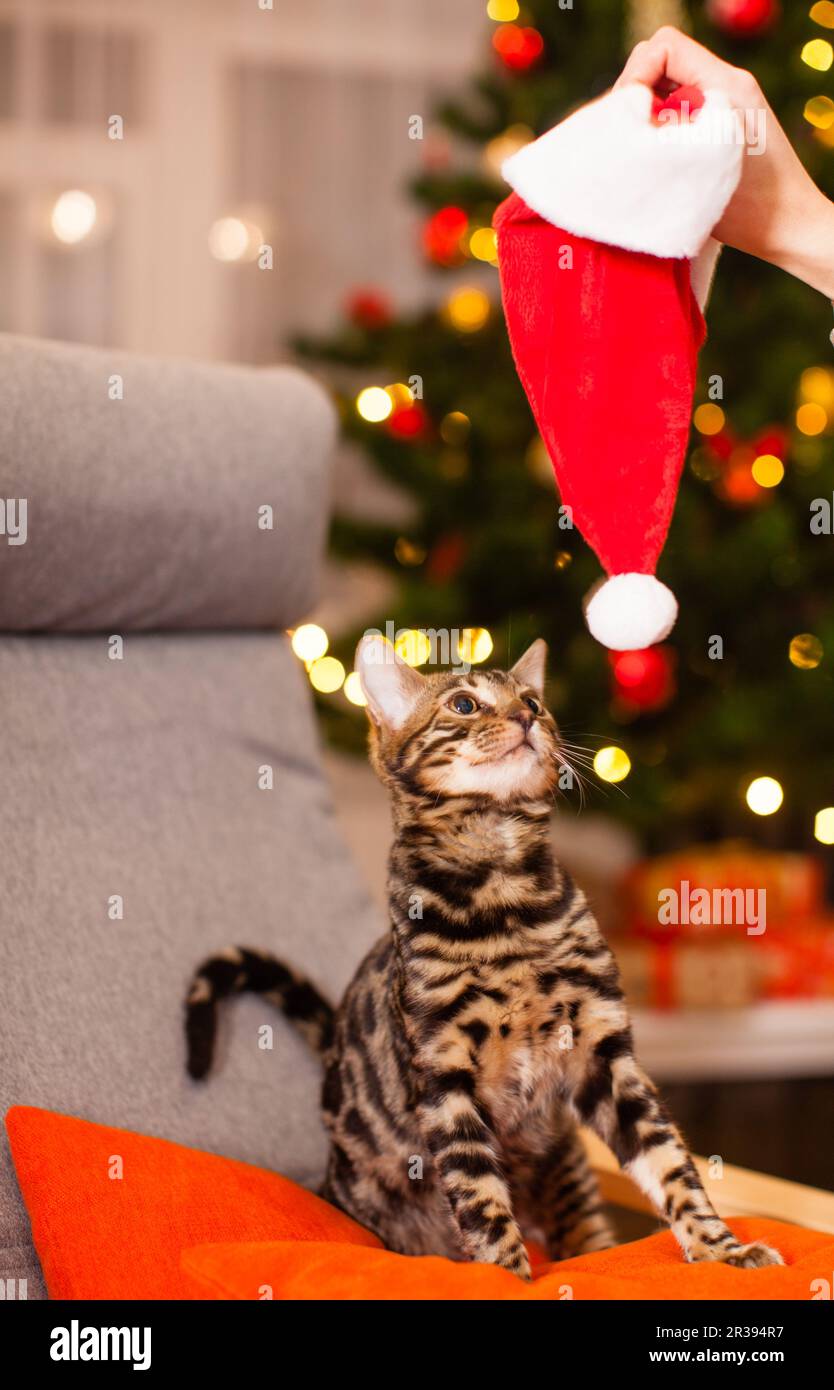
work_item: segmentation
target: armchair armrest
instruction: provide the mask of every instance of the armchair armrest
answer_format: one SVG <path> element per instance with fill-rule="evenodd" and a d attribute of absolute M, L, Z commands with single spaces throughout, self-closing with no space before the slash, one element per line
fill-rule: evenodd
<path fill-rule="evenodd" d="M 764 1216 L 834 1234 L 834 1193 L 727 1164 L 720 1179 L 710 1177 L 708 1160 L 695 1156 L 694 1160 L 710 1199 L 721 1216 Z M 582 1129 L 583 1141 L 591 1164 L 597 1175 L 604 1200 L 631 1210 L 653 1213 L 652 1205 L 622 1169 L 609 1149 L 592 1133 Z"/>

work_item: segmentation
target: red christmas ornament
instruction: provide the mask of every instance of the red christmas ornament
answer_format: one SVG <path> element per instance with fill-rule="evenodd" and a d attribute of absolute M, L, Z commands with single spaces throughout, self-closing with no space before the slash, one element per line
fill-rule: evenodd
<path fill-rule="evenodd" d="M 382 328 L 391 321 L 392 313 L 390 301 L 384 294 L 372 288 L 361 288 L 352 292 L 347 298 L 345 307 L 348 318 L 359 327 L 371 330 Z"/>
<path fill-rule="evenodd" d="M 760 505 L 772 499 L 768 489 L 761 488 L 753 476 L 752 466 L 759 452 L 747 443 L 736 447 L 724 465 L 720 477 L 714 482 L 714 490 L 723 500 L 736 507 L 742 508 Z"/>
<path fill-rule="evenodd" d="M 676 654 L 668 646 L 656 645 L 645 649 L 609 653 L 615 694 L 622 703 L 641 712 L 655 711 L 666 705 L 675 693 L 674 667 Z"/>
<path fill-rule="evenodd" d="M 788 453 L 789 440 L 787 432 L 780 425 L 773 425 L 760 433 L 752 441 L 752 447 L 755 451 L 756 457 L 769 454 L 779 458 L 784 464 Z"/>
<path fill-rule="evenodd" d="M 713 484 L 713 489 L 720 498 L 734 507 L 745 508 L 763 505 L 772 499 L 770 491 L 756 483 L 752 470 L 755 460 L 763 455 L 773 455 L 785 463 L 789 450 L 789 436 L 782 426 L 775 424 L 762 431 L 750 441 L 740 441 L 727 429 L 705 440 L 704 444 L 722 463 L 721 472 Z"/>
<path fill-rule="evenodd" d="M 779 0 L 708 0 L 707 13 L 710 19 L 716 26 L 732 36 L 745 38 L 758 36 L 770 27 L 778 18 L 780 14 Z"/>
<path fill-rule="evenodd" d="M 431 551 L 426 568 L 429 579 L 434 582 L 445 582 L 455 577 L 460 570 L 465 558 L 467 550 L 466 541 L 461 533 L 455 532 L 448 534 L 440 539 Z"/>
<path fill-rule="evenodd" d="M 737 447 L 738 441 L 729 429 L 725 428 L 714 435 L 703 438 L 702 446 L 708 450 L 717 458 L 723 461 L 728 460 L 733 451 Z"/>
<path fill-rule="evenodd" d="M 428 416 L 423 406 L 418 401 L 412 404 L 395 409 L 385 422 L 389 434 L 401 439 L 415 439 L 423 436 L 426 432 L 428 421 Z"/>
<path fill-rule="evenodd" d="M 544 48 L 544 42 L 542 36 L 536 29 L 515 24 L 503 24 L 494 33 L 492 42 L 495 49 L 505 66 L 514 71 L 526 71 L 540 58 Z"/>
<path fill-rule="evenodd" d="M 468 227 L 468 216 L 464 210 L 456 206 L 447 206 L 439 210 L 430 217 L 423 227 L 422 236 L 423 249 L 428 259 L 439 265 L 449 266 L 461 263 L 466 258 L 461 244 Z"/>

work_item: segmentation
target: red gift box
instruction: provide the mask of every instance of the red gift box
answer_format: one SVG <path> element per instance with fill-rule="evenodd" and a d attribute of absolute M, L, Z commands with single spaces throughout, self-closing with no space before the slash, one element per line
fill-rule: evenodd
<path fill-rule="evenodd" d="M 812 918 L 790 929 L 776 928 L 756 937 L 720 936 L 712 931 L 698 939 L 690 936 L 661 940 L 648 940 L 625 935 L 611 937 L 611 945 L 619 964 L 624 988 L 631 1005 L 652 1008 L 735 1008 L 763 1000 L 834 998 L 834 916 Z"/>
<path fill-rule="evenodd" d="M 678 936 L 700 936 L 705 932 L 721 930 L 744 935 L 763 935 L 772 927 L 790 929 L 822 912 L 823 869 L 816 859 L 802 854 L 760 851 L 738 842 L 713 846 L 694 847 L 682 852 L 644 861 L 631 870 L 624 882 L 624 930 L 662 942 Z"/>

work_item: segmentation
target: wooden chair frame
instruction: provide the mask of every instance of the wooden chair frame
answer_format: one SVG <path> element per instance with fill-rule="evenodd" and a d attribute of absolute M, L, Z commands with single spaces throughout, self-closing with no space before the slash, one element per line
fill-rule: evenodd
<path fill-rule="evenodd" d="M 767 1217 L 834 1234 L 834 1193 L 789 1181 L 725 1163 L 721 1178 L 710 1177 L 708 1160 L 695 1156 L 695 1162 L 710 1199 L 721 1216 Z M 597 1175 L 603 1197 L 606 1201 L 629 1210 L 654 1214 L 654 1208 L 628 1175 L 622 1171 L 615 1157 L 594 1134 L 583 1129 L 583 1139 L 591 1164 Z"/>

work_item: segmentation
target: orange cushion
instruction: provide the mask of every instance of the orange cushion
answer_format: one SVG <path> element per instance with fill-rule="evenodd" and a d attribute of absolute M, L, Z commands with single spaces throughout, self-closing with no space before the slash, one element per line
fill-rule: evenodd
<path fill-rule="evenodd" d="M 49 1294 L 52 1298 L 185 1299 L 206 1296 L 180 1268 L 182 1249 L 206 1242 L 280 1241 L 351 1241 L 354 1245 L 379 1246 L 377 1238 L 312 1193 L 270 1171 L 168 1142 L 30 1107 L 11 1108 L 5 1118 L 14 1161 Z"/>
<path fill-rule="evenodd" d="M 13 1107 L 5 1117 L 13 1156 L 50 1296 L 57 1298 L 242 1299 L 502 1299 L 809 1299 L 813 1278 L 829 1279 L 834 1263 L 834 1237 L 764 1219 L 732 1221 L 732 1227 L 742 1241 L 762 1239 L 780 1248 L 788 1266 L 748 1271 L 709 1265 L 687 1265 L 668 1231 L 619 1248 L 550 1265 L 535 1262 L 532 1286 L 491 1265 L 455 1263 L 438 1257 L 405 1257 L 384 1251 L 376 1237 L 307 1190 L 269 1171 L 164 1141 L 30 1107 Z"/>
<path fill-rule="evenodd" d="M 727 1299 L 810 1300 L 812 1279 L 830 1279 L 834 1261 L 834 1237 L 771 1220 L 735 1219 L 729 1224 L 743 1242 L 761 1239 L 781 1250 L 787 1266 L 745 1271 L 714 1264 L 686 1264 L 671 1233 L 663 1232 L 625 1246 L 536 1268 L 529 1286 L 494 1265 L 457 1263 L 438 1257 L 405 1257 L 377 1248 L 352 1248 L 332 1242 L 221 1244 L 200 1246 L 183 1252 L 183 1267 L 211 1298 L 245 1300 L 269 1297 L 292 1300 L 545 1300 L 676 1300 Z"/>

